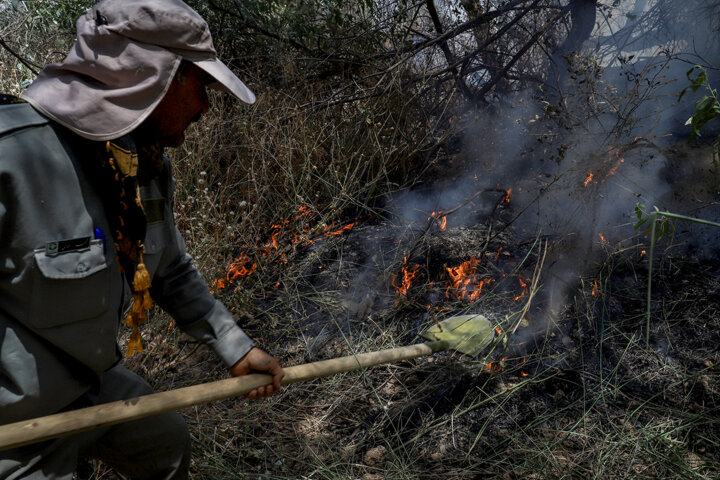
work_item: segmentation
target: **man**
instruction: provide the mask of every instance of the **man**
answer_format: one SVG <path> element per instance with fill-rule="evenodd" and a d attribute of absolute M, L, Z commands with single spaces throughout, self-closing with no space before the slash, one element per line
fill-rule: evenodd
<path fill-rule="evenodd" d="M 78 41 L 63 63 L 48 65 L 20 99 L 1 97 L 0 104 L 0 424 L 150 393 L 149 384 L 118 364 L 121 358 L 116 339 L 121 319 L 133 329 L 128 346 L 129 353 L 143 349 L 139 327 L 146 319 L 146 312 L 154 302 L 173 316 L 179 328 L 213 347 L 235 376 L 257 371 L 272 374 L 274 383 L 248 393 L 249 398 L 264 398 L 278 391 L 283 372 L 277 360 L 255 346 L 220 303 L 213 299 L 186 252 L 172 214 L 173 182 L 170 165 L 161 148 L 181 145 L 186 127 L 208 110 L 207 86 L 225 89 L 247 103 L 255 102 L 254 94 L 217 58 L 206 22 L 180 0 L 103 0 L 77 21 Z M 170 413 L 0 453 L 0 478 L 72 479 L 79 454 L 98 458 L 130 478 L 156 479 L 188 477 L 189 437 L 181 415 Z"/>

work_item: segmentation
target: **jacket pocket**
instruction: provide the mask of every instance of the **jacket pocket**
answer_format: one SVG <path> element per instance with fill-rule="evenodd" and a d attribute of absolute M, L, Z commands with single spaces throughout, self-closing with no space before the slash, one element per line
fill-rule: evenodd
<path fill-rule="evenodd" d="M 101 240 L 92 240 L 88 249 L 70 251 L 57 254 L 50 254 L 44 249 L 34 250 L 35 266 L 28 323 L 33 328 L 50 328 L 99 316 L 110 307 L 110 285 L 109 270 L 105 257 Z"/>
<path fill-rule="evenodd" d="M 153 255 L 162 252 L 168 243 L 169 231 L 167 223 L 155 223 L 157 224 L 148 225 L 144 242 L 144 251 L 146 254 Z"/>

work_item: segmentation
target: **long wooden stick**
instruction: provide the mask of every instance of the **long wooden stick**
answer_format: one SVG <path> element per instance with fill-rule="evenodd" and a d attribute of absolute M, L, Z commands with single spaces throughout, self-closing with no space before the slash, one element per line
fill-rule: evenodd
<path fill-rule="evenodd" d="M 254 389 L 271 383 L 272 376 L 265 374 L 252 374 L 244 376 L 232 378 L 104 404 L 27 420 L 0 426 L 0 451 L 81 432 L 150 416 L 170 411 L 246 394 Z M 449 348 L 449 344 L 444 340 L 331 359 L 285 368 L 285 375 L 280 384 L 286 385 L 381 364 L 400 361 L 427 355 Z"/>

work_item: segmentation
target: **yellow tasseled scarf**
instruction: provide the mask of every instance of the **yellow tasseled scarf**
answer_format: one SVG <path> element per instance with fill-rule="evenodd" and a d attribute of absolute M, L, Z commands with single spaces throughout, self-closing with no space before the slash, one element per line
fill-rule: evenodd
<path fill-rule="evenodd" d="M 143 260 L 144 247 L 143 242 L 146 229 L 146 221 L 140 197 L 138 178 L 138 154 L 132 139 L 125 137 L 115 140 L 106 142 L 105 148 L 107 157 L 101 166 L 105 173 L 110 175 L 112 187 L 119 198 L 112 202 L 105 201 L 105 206 L 113 231 L 113 236 L 118 256 L 117 260 L 132 288 L 133 304 L 124 321 L 133 329 L 127 345 L 127 355 L 131 356 L 144 350 L 139 325 L 147 321 L 147 311 L 152 307 L 152 300 L 150 295 L 151 279 Z"/>

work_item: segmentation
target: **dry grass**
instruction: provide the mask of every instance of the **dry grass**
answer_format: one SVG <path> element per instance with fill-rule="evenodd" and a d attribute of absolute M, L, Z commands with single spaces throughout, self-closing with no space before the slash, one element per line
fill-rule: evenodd
<path fill-rule="evenodd" d="M 574 299 L 538 344 L 522 356 L 498 345 L 491 358 L 471 359 L 449 353 L 292 386 L 270 399 L 255 403 L 232 399 L 183 411 L 194 440 L 193 479 L 425 479 L 716 478 L 720 471 L 720 424 L 717 407 L 718 343 L 692 343 L 691 339 L 719 329 L 717 311 L 692 308 L 718 292 L 713 275 L 705 275 L 710 285 L 684 294 L 665 289 L 653 332 L 658 348 L 648 352 L 642 340 L 643 266 L 618 255 L 574 292 Z M 440 312 L 511 312 L 491 317 L 507 331 L 515 324 L 524 305 L 515 301 L 518 274 L 529 278 L 537 261 L 537 248 L 509 247 L 509 237 L 499 237 L 487 252 L 505 246 L 505 258 L 480 273 L 495 279 L 476 303 L 445 299 L 444 267 L 467 259 L 487 233 L 484 226 L 451 229 L 444 235 L 432 229 L 415 254 L 425 283 L 397 302 L 391 283 L 410 247 L 402 235 L 384 228 L 383 196 L 415 181 L 436 158 L 426 154 L 437 143 L 438 120 L 424 115 L 414 92 L 396 88 L 391 95 L 333 108 L 314 109 L 329 94 L 323 87 L 296 82 L 292 89 L 266 86 L 252 77 L 248 79 L 260 99 L 255 106 L 244 106 L 213 94 L 213 111 L 192 129 L 183 147 L 171 153 L 178 183 L 175 201 L 176 221 L 200 270 L 209 283 L 225 275 L 228 264 L 243 251 L 258 265 L 254 274 L 217 293 L 252 336 L 288 365 L 407 343 L 433 321 L 425 306 L 429 297 Z M 227 373 L 211 352 L 177 330 L 166 315 L 156 310 L 144 333 L 147 351 L 125 361 L 160 391 L 227 377 Z M 49 52 L 32 56 L 41 64 L 65 48 L 70 37 L 24 19 L 0 26 L 0 34 L 22 53 Z M 0 89 L 16 94 L 30 76 L 0 48 Z M 320 237 L 326 225 L 342 226 L 359 219 L 355 232 L 306 244 Z M 97 464 L 88 470 L 95 479 L 116 477 L 109 469 Z M 663 338 L 684 346 L 682 357 L 660 347 Z M 275 70 L 292 79 L 294 74 L 278 60 Z M 504 372 L 488 370 L 487 361 L 503 362 Z M 690 283 L 699 277 L 691 270 L 679 269 Z M 312 213 L 297 219 L 301 206 Z M 456 241 L 458 249 L 449 253 L 448 242 Z M 268 247 L 277 232 L 278 247 Z M 681 323 L 690 333 L 677 335 Z M 601 291 L 591 294 L 596 279 Z"/>

